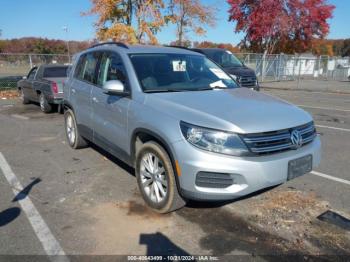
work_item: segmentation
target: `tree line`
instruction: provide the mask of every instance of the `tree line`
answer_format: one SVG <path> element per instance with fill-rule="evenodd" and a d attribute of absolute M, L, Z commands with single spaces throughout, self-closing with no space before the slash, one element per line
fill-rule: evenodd
<path fill-rule="evenodd" d="M 328 4 L 326 0 L 261 0 L 257 1 L 245 0 L 227 0 L 229 7 L 227 11 L 227 23 L 232 24 L 232 30 L 226 34 L 243 33 L 243 39 L 237 47 L 230 44 L 207 41 L 200 43 L 195 41 L 196 35 L 205 35 L 209 27 L 215 27 L 217 23 L 218 11 L 216 6 L 206 4 L 205 0 L 90 0 L 92 4 L 91 9 L 81 13 L 85 16 L 93 15 L 97 17 L 95 24 L 97 41 L 104 41 L 112 40 L 132 44 L 159 44 L 157 34 L 170 24 L 175 25 L 174 40 L 169 44 L 173 45 L 201 47 L 217 47 L 229 49 L 234 52 L 279 53 L 292 54 L 296 53 L 311 52 L 317 55 L 342 56 L 349 56 L 350 39 L 329 40 L 325 39 L 330 30 L 328 21 L 332 16 L 335 6 Z M 67 53 L 67 46 L 64 41 L 32 38 L 22 38 L 24 39 L 4 40 L 0 41 L 0 52 L 6 52 Z M 89 42 L 76 42 L 70 41 L 69 44 L 72 54 L 89 46 Z"/>
<path fill-rule="evenodd" d="M 30 53 L 37 54 L 68 54 L 67 43 L 62 40 L 55 40 L 43 38 L 37 38 L 31 37 L 29 38 L 25 38 L 6 40 L 0 40 L 0 53 L 22 53 L 26 54 Z M 313 40 L 310 50 L 305 50 L 315 55 L 342 56 L 350 56 L 350 38 L 348 39 L 338 39 L 334 40 L 330 39 L 318 40 Z M 234 53 L 245 53 L 256 52 L 253 50 L 240 46 L 236 46 L 229 43 L 217 43 L 209 41 L 203 41 L 203 42 L 184 40 L 182 45 L 187 47 L 208 48 L 221 48 L 229 50 Z M 69 41 L 70 55 L 81 51 L 96 43 L 96 39 L 92 41 Z M 178 45 L 178 41 L 174 41 L 168 44 L 171 45 Z M 294 54 L 293 50 L 287 51 L 286 54 Z"/>
<path fill-rule="evenodd" d="M 49 39 L 45 38 L 25 37 L 24 38 L 4 40 L 0 40 L 0 53 L 12 53 L 21 54 L 19 53 L 27 54 L 31 53 L 36 54 L 68 54 L 68 49 L 67 42 L 62 40 Z M 91 45 L 91 42 L 87 41 L 69 41 L 69 53 L 73 54 L 85 49 Z"/>

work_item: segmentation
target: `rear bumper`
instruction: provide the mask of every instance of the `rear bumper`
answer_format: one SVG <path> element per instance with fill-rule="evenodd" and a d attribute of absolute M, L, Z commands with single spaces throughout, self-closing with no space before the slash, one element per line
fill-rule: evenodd
<path fill-rule="evenodd" d="M 186 141 L 182 141 L 172 144 L 173 148 L 182 171 L 179 180 L 180 187 L 182 194 L 185 198 L 199 200 L 226 200 L 238 198 L 262 189 L 281 184 L 287 181 L 288 169 L 288 165 L 289 161 L 308 155 L 312 155 L 312 166 L 315 167 L 319 165 L 321 158 L 321 145 L 320 138 L 317 136 L 313 142 L 299 149 L 271 155 L 255 157 L 234 157 L 211 153 L 195 148 Z M 234 183 L 228 187 L 222 188 L 218 188 L 198 186 L 198 180 L 196 184 L 196 177 L 199 172 L 226 174 L 233 179 Z"/>
<path fill-rule="evenodd" d="M 57 105 L 63 104 L 63 94 L 59 94 L 52 96 L 53 95 L 48 96 L 47 99 L 50 104 L 59 104 Z"/>

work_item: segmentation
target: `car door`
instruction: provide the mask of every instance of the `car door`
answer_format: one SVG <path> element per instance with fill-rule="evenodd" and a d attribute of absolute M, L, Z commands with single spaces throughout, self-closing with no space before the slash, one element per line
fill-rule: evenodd
<path fill-rule="evenodd" d="M 71 86 L 70 100 L 74 110 L 77 123 L 79 130 L 84 137 L 91 140 L 93 139 L 93 129 L 91 121 L 92 114 L 92 110 L 91 95 L 92 89 L 96 84 L 96 72 L 100 53 L 96 52 L 93 52 L 82 55 L 79 60 L 74 74 L 74 78 L 72 83 L 70 84 Z"/>
<path fill-rule="evenodd" d="M 36 67 L 35 67 L 31 69 L 31 70 L 28 74 L 27 78 L 24 80 L 23 80 L 21 88 L 23 89 L 24 96 L 31 100 L 33 101 L 37 101 L 37 93 L 36 95 L 34 88 L 33 90 L 33 85 L 38 68 Z"/>
<path fill-rule="evenodd" d="M 92 96 L 93 118 L 92 116 L 94 141 L 97 145 L 98 144 L 110 152 L 123 160 L 128 147 L 127 127 L 128 129 L 127 122 L 128 109 L 131 101 L 129 97 L 118 95 L 111 95 L 105 93 L 102 87 L 107 81 L 114 80 L 120 80 L 125 86 L 126 90 L 130 89 L 125 68 L 122 60 L 118 54 L 114 52 L 104 52 L 101 57 L 97 81 L 97 86 L 92 89 Z"/>

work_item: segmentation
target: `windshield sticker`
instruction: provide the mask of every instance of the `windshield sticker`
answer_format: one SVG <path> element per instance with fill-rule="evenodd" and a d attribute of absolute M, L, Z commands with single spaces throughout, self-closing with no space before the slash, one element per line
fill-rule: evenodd
<path fill-rule="evenodd" d="M 210 71 L 214 73 L 218 78 L 226 80 L 230 80 L 231 79 L 225 72 L 220 69 L 216 68 L 210 68 Z"/>
<path fill-rule="evenodd" d="M 172 61 L 173 67 L 173 71 L 176 72 L 186 72 L 186 61 L 182 61 L 178 60 L 176 61 Z"/>
<path fill-rule="evenodd" d="M 222 88 L 227 88 L 227 86 L 222 82 L 224 81 L 221 80 L 214 82 L 210 84 L 210 87 L 215 88 L 219 88 L 217 87 Z"/>

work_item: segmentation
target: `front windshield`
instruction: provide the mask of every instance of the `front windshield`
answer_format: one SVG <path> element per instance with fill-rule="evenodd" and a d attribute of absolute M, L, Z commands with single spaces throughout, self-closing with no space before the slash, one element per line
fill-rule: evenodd
<path fill-rule="evenodd" d="M 130 58 L 144 92 L 165 92 L 188 91 L 198 91 L 219 88 L 235 88 L 239 86 L 220 68 L 208 59 L 203 56 L 195 55 L 158 53 L 160 54 L 131 54 Z"/>
<path fill-rule="evenodd" d="M 242 62 L 235 56 L 229 51 L 222 51 L 215 53 L 213 60 L 216 62 L 220 65 L 225 68 L 234 67 L 239 67 L 243 66 Z"/>

